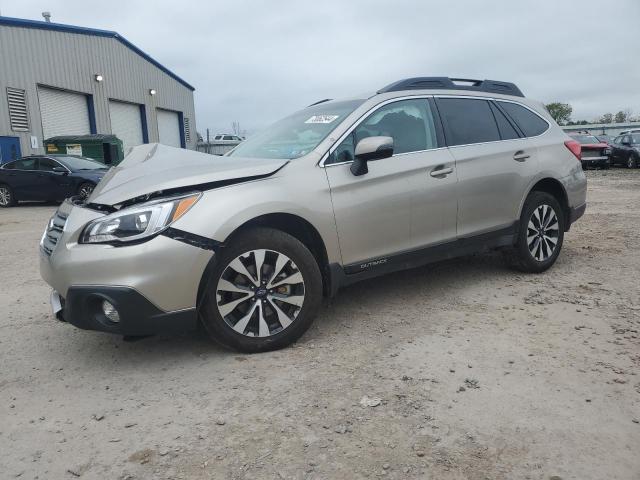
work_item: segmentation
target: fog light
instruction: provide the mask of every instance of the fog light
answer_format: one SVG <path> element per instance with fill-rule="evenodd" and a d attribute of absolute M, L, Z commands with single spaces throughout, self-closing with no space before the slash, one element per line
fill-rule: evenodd
<path fill-rule="evenodd" d="M 115 323 L 120 323 L 120 317 L 118 312 L 114 305 L 105 299 L 102 304 L 103 313 L 109 320 Z"/>

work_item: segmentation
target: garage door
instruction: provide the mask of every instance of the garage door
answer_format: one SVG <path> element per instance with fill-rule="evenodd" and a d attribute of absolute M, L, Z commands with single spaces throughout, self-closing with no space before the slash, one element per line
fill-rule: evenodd
<path fill-rule="evenodd" d="M 131 147 L 144 144 L 140 106 L 139 105 L 126 103 L 115 101 L 109 101 L 109 110 L 111 125 L 111 132 L 115 135 L 122 141 L 125 152 Z"/>
<path fill-rule="evenodd" d="M 159 143 L 176 147 L 181 147 L 179 117 L 177 112 L 159 109 L 157 109 L 157 117 L 159 136 Z"/>
<path fill-rule="evenodd" d="M 88 108 L 86 95 L 75 93 L 40 87 L 38 90 L 38 96 L 41 114 L 44 139 L 61 135 L 77 135 L 90 134 L 90 125 Z"/>

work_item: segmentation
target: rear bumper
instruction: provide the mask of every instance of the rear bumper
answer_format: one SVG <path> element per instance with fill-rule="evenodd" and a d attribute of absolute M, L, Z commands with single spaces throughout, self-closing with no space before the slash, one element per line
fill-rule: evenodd
<path fill-rule="evenodd" d="M 72 286 L 68 288 L 66 298 L 56 297 L 57 291 L 52 296 L 52 303 L 59 301 L 62 308 L 55 314 L 58 319 L 82 329 L 100 331 L 130 336 L 137 336 L 164 333 L 176 333 L 194 330 L 197 325 L 197 316 L 195 308 L 169 312 L 162 311 L 145 297 L 134 289 L 129 287 L 115 286 Z M 117 309 L 120 319 L 117 323 L 108 319 L 103 312 L 102 305 L 105 300 L 111 303 Z"/>
<path fill-rule="evenodd" d="M 607 156 L 602 156 L 600 157 L 591 157 L 583 158 L 582 157 L 581 162 L 583 166 L 598 165 L 605 166 L 609 164 L 609 157 Z"/>
<path fill-rule="evenodd" d="M 586 203 L 585 203 L 578 207 L 574 207 L 570 209 L 569 222 L 569 226 L 579 219 L 581 217 L 584 215 L 586 208 Z"/>

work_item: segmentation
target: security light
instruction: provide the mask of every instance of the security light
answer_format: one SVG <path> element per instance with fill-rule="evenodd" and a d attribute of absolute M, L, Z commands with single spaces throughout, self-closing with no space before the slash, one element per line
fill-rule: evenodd
<path fill-rule="evenodd" d="M 155 89 L 150 89 L 149 92 L 150 95 L 155 95 L 157 93 Z"/>
<path fill-rule="evenodd" d="M 96 74 L 95 76 L 95 80 L 98 82 L 102 82 L 103 80 L 103 76 L 100 74 Z"/>

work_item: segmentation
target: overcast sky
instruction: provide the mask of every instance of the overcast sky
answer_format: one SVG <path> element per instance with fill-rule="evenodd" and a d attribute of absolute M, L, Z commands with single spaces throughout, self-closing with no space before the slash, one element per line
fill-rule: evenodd
<path fill-rule="evenodd" d="M 314 0 L 231 1 L 177 0 L 139 1 L 51 0 L 0 0 L 1 15 L 41 20 L 41 11 L 50 10 L 54 22 L 114 30 L 194 86 L 198 130 L 229 131 L 234 120 L 250 132 L 319 99 L 348 97 L 375 90 L 398 79 L 414 76 L 444 76 L 514 81 L 527 96 L 547 102 L 560 101 L 573 105 L 573 119 L 594 119 L 602 114 L 630 108 L 636 116 L 640 114 L 640 65 L 638 37 L 640 26 L 640 0 L 459 0 L 446 2 L 426 0 Z"/>

